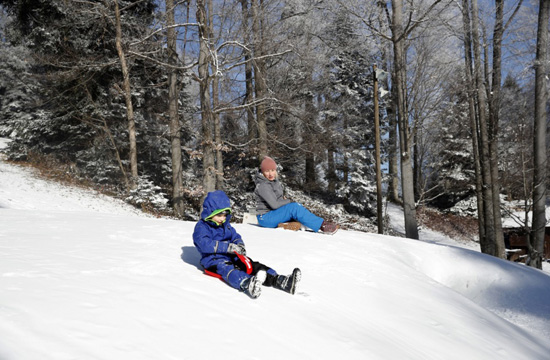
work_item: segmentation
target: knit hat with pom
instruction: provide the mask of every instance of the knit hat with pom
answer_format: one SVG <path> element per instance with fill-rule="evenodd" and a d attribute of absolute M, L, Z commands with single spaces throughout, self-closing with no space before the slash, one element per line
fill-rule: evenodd
<path fill-rule="evenodd" d="M 261 171 L 263 172 L 267 170 L 276 170 L 277 166 L 275 161 L 271 158 L 266 156 L 262 161 L 260 167 Z"/>

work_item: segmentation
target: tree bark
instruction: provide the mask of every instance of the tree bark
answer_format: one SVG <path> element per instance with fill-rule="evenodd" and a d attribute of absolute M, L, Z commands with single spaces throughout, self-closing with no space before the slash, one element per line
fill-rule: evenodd
<path fill-rule="evenodd" d="M 535 109 L 534 132 L 534 157 L 533 200 L 533 217 L 530 253 L 531 260 L 529 265 L 541 269 L 542 267 L 542 257 L 544 250 L 544 243 L 546 220 L 545 212 L 546 196 L 546 168 L 547 164 L 546 145 L 546 128 L 547 114 L 546 107 L 548 100 L 548 95 L 546 85 L 546 65 L 548 58 L 548 28 L 550 0 L 539 0 L 539 12 L 537 38 L 537 46 L 535 64 Z"/>
<path fill-rule="evenodd" d="M 472 23 L 472 33 L 474 60 L 474 78 L 477 90 L 476 94 L 477 98 L 478 122 L 478 126 L 480 133 L 479 139 L 481 172 L 483 181 L 483 214 L 479 214 L 484 217 L 485 233 L 485 237 L 480 239 L 480 246 L 483 253 L 492 255 L 496 255 L 494 219 L 494 210 L 493 195 L 491 187 L 491 172 L 489 150 L 489 144 L 486 109 L 487 105 L 486 94 L 486 88 L 481 65 L 481 52 L 479 28 L 479 13 L 477 0 L 472 0 L 472 13 L 471 17 Z"/>
<path fill-rule="evenodd" d="M 417 111 L 415 111 L 413 117 L 414 119 L 415 129 L 412 133 L 413 155 L 412 163 L 413 171 L 413 182 L 414 196 L 415 202 L 419 200 L 424 191 L 424 188 L 422 178 L 422 169 L 420 151 L 420 147 L 421 135 L 418 130 L 421 126 L 421 119 L 418 118 Z M 411 106 L 414 108 L 414 105 Z"/>
<path fill-rule="evenodd" d="M 265 64 L 262 58 L 263 52 L 262 22 L 263 12 L 260 4 L 260 0 L 251 0 L 253 41 L 254 49 L 254 59 L 253 63 L 255 86 L 255 91 L 256 99 L 260 101 L 256 107 L 256 115 L 258 128 L 259 146 L 259 151 L 260 159 L 268 155 L 267 136 L 267 129 L 265 107 L 263 101 L 266 97 L 267 91 Z"/>
<path fill-rule="evenodd" d="M 305 102 L 304 106 L 305 112 L 302 120 L 304 124 L 303 129 L 304 129 L 303 138 L 303 148 L 306 149 L 305 154 L 305 177 L 304 190 L 309 191 L 316 189 L 316 169 L 315 156 L 317 144 L 315 120 L 317 111 L 314 105 L 314 99 L 311 93 L 305 94 Z M 307 67 L 308 70 L 307 79 L 303 85 L 304 88 L 311 88 L 313 74 L 311 72 L 309 67 Z M 307 46 L 309 49 L 310 39 L 308 35 L 307 40 Z"/>
<path fill-rule="evenodd" d="M 131 175 L 130 184 L 132 188 L 135 188 L 138 176 L 137 159 L 136 131 L 132 100 L 131 97 L 131 88 L 129 76 L 129 71 L 122 45 L 122 34 L 120 14 L 118 3 L 118 1 L 114 1 L 115 5 L 116 40 L 116 47 L 121 63 L 121 67 L 123 75 L 123 85 L 125 97 L 125 101 L 127 110 L 127 119 L 129 135 L 129 156 L 131 171 Z"/>
<path fill-rule="evenodd" d="M 349 184 L 349 175 L 350 171 L 349 162 L 348 152 L 350 148 L 350 143 L 346 140 L 345 139 L 343 143 L 344 149 L 342 161 L 342 177 L 343 181 L 345 184 Z M 348 121 L 348 117 L 344 117 L 343 126 L 343 131 L 344 133 L 348 131 L 349 126 Z"/>
<path fill-rule="evenodd" d="M 398 158 L 398 143 L 397 110 L 397 95 L 395 90 L 395 86 L 392 86 L 391 91 L 391 100 L 390 107 L 391 111 L 388 115 L 389 127 L 389 142 L 388 147 L 389 167 L 388 171 L 390 176 L 388 194 L 389 201 L 396 203 L 400 203 L 399 192 L 399 180 L 398 167 L 399 163 Z"/>
<path fill-rule="evenodd" d="M 248 136 L 249 151 L 251 154 L 259 156 L 257 150 L 258 128 L 254 114 L 253 107 L 249 105 L 253 100 L 254 96 L 253 79 L 253 71 L 251 59 L 252 57 L 249 49 L 244 49 L 245 73 L 245 93 L 244 104 L 247 105 L 246 110 L 246 117 Z M 249 27 L 250 15 L 248 4 L 248 0 L 241 0 L 243 25 L 244 40 L 246 44 L 250 43 L 249 35 L 250 31 Z M 249 166 L 253 167 L 259 164 L 255 160 L 254 165 L 250 161 Z M 248 157 L 253 161 L 253 156 Z"/>
<path fill-rule="evenodd" d="M 329 141 L 327 152 L 327 161 L 328 165 L 327 174 L 328 187 L 328 191 L 332 196 L 336 196 L 336 183 L 337 179 L 336 172 L 334 154 L 335 156 L 335 150 L 332 141 Z"/>
<path fill-rule="evenodd" d="M 374 115 L 375 135 L 375 152 L 376 178 L 377 200 L 377 218 L 378 234 L 384 234 L 383 219 L 382 195 L 381 174 L 381 165 L 380 134 L 379 106 L 378 97 L 378 79 L 376 73 L 377 67 L 375 64 L 373 67 L 373 84 Z"/>
<path fill-rule="evenodd" d="M 223 142 L 221 134 L 221 122 L 219 114 L 216 112 L 213 113 L 214 129 L 215 152 L 216 168 L 216 189 L 220 190 L 224 190 L 224 176 L 223 153 Z M 213 108 L 215 109 L 219 108 L 219 79 L 215 74 L 212 83 L 212 100 Z"/>
<path fill-rule="evenodd" d="M 476 115 L 475 100 L 476 96 L 475 91 L 475 84 L 472 72 L 472 49 L 471 36 L 470 7 L 469 0 L 463 0 L 462 4 L 464 32 L 465 71 L 466 79 L 466 83 L 470 90 L 467 91 L 468 98 L 470 125 L 472 140 L 473 158 L 474 162 L 476 185 L 477 210 L 478 216 L 478 229 L 479 239 L 485 239 L 485 230 L 483 204 L 483 196 L 482 191 L 483 187 L 483 183 L 481 175 L 481 168 L 479 154 L 478 129 Z"/>
<path fill-rule="evenodd" d="M 387 147 L 388 155 L 388 173 L 389 177 L 388 182 L 387 197 L 390 202 L 396 203 L 400 203 L 399 194 L 398 154 L 397 145 L 397 139 L 398 135 L 396 113 L 397 115 L 397 106 L 396 108 L 397 95 L 395 91 L 395 86 L 391 86 L 388 77 L 384 81 L 379 84 L 389 91 L 389 98 L 388 105 L 386 109 L 387 113 L 389 132 Z M 388 72 L 395 75 L 391 58 L 391 44 L 385 41 L 382 50 L 382 57 L 384 66 Z M 379 11 L 378 22 L 381 29 L 386 29 L 383 21 L 384 15 L 389 20 L 389 16 L 384 2 L 378 2 Z"/>
<path fill-rule="evenodd" d="M 223 150 L 223 143 L 221 135 L 221 122 L 219 113 L 215 110 L 212 114 L 214 129 L 214 144 L 216 176 L 216 189 L 220 190 L 224 190 L 224 181 Z M 216 64 L 212 61 L 210 65 L 214 74 L 212 81 L 212 109 L 217 110 L 219 107 L 219 69 Z M 209 34 L 208 38 L 213 38 L 214 28 L 214 17 L 213 4 L 212 0 L 207 0 L 209 17 L 208 18 L 208 28 Z"/>
<path fill-rule="evenodd" d="M 178 103 L 178 87 L 177 72 L 174 68 L 170 68 L 168 75 L 169 97 L 168 101 L 169 105 L 170 133 L 172 169 L 172 201 L 174 210 L 177 216 L 182 216 L 184 212 L 182 161 L 182 157 Z M 174 0 L 166 0 L 166 22 L 168 27 L 167 32 L 167 48 L 170 64 L 175 66 L 178 62 L 177 47 L 177 35 L 174 26 L 175 22 L 174 7 Z"/>
<path fill-rule="evenodd" d="M 491 92 L 491 96 L 489 104 L 489 132 L 490 140 L 489 147 L 490 155 L 491 187 L 493 203 L 493 207 L 495 236 L 495 252 L 493 255 L 500 258 L 506 258 L 506 252 L 502 227 L 502 222 L 500 206 L 500 185 L 498 161 L 498 139 L 499 119 L 501 84 L 502 77 L 501 60 L 502 56 L 501 51 L 504 28 L 503 19 L 503 0 L 496 0 L 495 26 L 493 40 L 493 67 Z"/>
<path fill-rule="evenodd" d="M 203 192 L 206 194 L 214 190 L 216 186 L 215 164 L 212 134 L 213 118 L 209 88 L 210 77 L 209 76 L 209 60 L 210 56 L 209 47 L 209 33 L 207 25 L 207 20 L 205 4 L 204 0 L 197 0 L 197 13 L 196 17 L 199 24 L 199 56 L 198 65 L 201 114 L 202 135 L 203 179 Z"/>
<path fill-rule="evenodd" d="M 406 105 L 406 87 L 405 34 L 403 28 L 403 0 L 392 0 L 393 20 L 391 28 L 392 30 L 392 41 L 394 48 L 394 60 L 395 68 L 394 70 L 398 112 L 397 116 L 399 127 L 400 150 L 401 156 L 401 178 L 406 237 L 414 239 L 418 239 L 418 230 L 414 197 L 413 171 L 412 166 L 410 138 Z"/>

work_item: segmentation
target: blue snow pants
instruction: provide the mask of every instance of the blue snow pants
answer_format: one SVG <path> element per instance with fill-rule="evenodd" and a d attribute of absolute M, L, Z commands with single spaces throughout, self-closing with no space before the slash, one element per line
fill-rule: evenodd
<path fill-rule="evenodd" d="M 294 220 L 297 221 L 316 232 L 319 230 L 323 222 L 323 219 L 313 214 L 302 205 L 298 203 L 292 202 L 274 210 L 272 210 L 262 215 L 257 215 L 258 224 L 262 227 L 272 228 L 276 228 L 278 224 Z"/>

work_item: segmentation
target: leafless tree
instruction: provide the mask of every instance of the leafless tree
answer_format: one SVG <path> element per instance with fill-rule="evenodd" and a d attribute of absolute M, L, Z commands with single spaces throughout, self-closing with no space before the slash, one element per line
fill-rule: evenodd
<path fill-rule="evenodd" d="M 471 0 L 471 3 L 463 2 L 464 27 L 466 32 L 465 37 L 471 41 L 471 48 L 466 49 L 467 64 L 466 75 L 472 81 L 472 87 L 478 90 L 473 95 L 476 107 L 469 107 L 472 113 L 471 118 L 477 120 L 471 131 L 477 136 L 477 144 L 478 148 L 473 151 L 479 155 L 478 193 L 480 188 L 482 195 L 478 194 L 478 208 L 482 210 L 479 214 L 480 236 L 480 243 L 482 252 L 501 258 L 506 258 L 500 206 L 500 188 L 498 146 L 498 139 L 500 100 L 502 73 L 501 63 L 503 34 L 521 5 L 521 0 L 505 25 L 503 13 L 504 2 L 500 0 L 495 1 L 495 22 L 491 46 L 492 50 L 492 67 L 489 61 L 489 46 L 484 46 L 482 55 L 481 41 L 487 43 L 485 32 L 480 32 L 481 27 L 478 4 L 478 0 Z M 473 60 L 472 64 L 467 63 L 471 54 Z M 473 65 L 473 69 L 470 77 L 469 65 Z M 465 46 L 469 46 L 468 41 L 465 39 Z"/>
<path fill-rule="evenodd" d="M 256 141 L 258 138 L 258 128 L 254 113 L 253 105 L 251 105 L 254 99 L 253 77 L 252 58 L 251 48 L 247 47 L 243 47 L 243 58 L 245 70 L 245 93 L 243 102 L 246 108 L 246 120 L 248 137 L 247 135 L 249 151 L 252 154 L 256 154 Z M 249 0 L 241 0 L 242 14 L 242 26 L 243 40 L 246 45 L 251 43 L 250 38 L 251 30 L 249 24 L 251 19 Z M 252 166 L 252 161 L 248 164 Z"/>
<path fill-rule="evenodd" d="M 483 183 L 481 175 L 481 161 L 480 157 L 476 107 L 476 101 L 477 93 L 474 86 L 468 86 L 472 90 L 467 91 L 470 126 L 472 137 L 473 159 L 474 163 L 476 179 L 475 187 L 476 191 L 478 219 L 479 239 L 485 239 L 485 217 L 482 216 L 484 207 L 483 202 Z M 472 38 L 470 14 L 470 7 L 469 0 L 463 0 L 462 4 L 463 26 L 464 34 L 463 38 L 464 44 L 465 72 L 466 82 L 471 85 L 475 84 L 473 69 Z"/>
<path fill-rule="evenodd" d="M 477 115 L 476 118 L 477 122 L 476 127 L 479 132 L 479 148 L 483 197 L 483 211 L 479 216 L 484 218 L 485 232 L 483 238 L 480 238 L 480 244 L 482 252 L 497 256 L 495 220 L 493 194 L 491 186 L 492 182 L 491 175 L 489 139 L 489 131 L 487 127 L 487 95 L 485 78 L 484 73 L 486 73 L 482 67 L 481 40 L 479 18 L 479 10 L 477 0 L 472 0 L 470 13 L 473 51 L 473 79 L 476 90 Z"/>
<path fill-rule="evenodd" d="M 209 66 L 211 58 L 210 40 L 206 5 L 204 0 L 197 0 L 196 16 L 198 24 L 199 44 L 198 75 L 199 79 L 202 135 L 203 182 L 203 186 L 205 194 L 216 189 L 216 173 L 214 151 L 214 144 L 212 134 L 212 129 L 214 121 L 211 103 Z"/>
<path fill-rule="evenodd" d="M 264 13 L 262 9 L 262 4 L 261 0 L 251 0 L 252 26 L 252 31 L 254 55 L 253 61 L 255 92 L 256 99 L 264 99 L 267 95 L 267 90 L 265 60 L 263 59 L 264 51 L 263 27 L 264 21 L 263 17 Z M 258 128 L 259 151 L 260 159 L 268 155 L 267 136 L 266 113 L 265 103 L 261 101 L 256 104 L 256 117 Z"/>
<path fill-rule="evenodd" d="M 405 42 L 407 34 L 404 28 L 403 19 L 403 0 L 392 0 L 392 22 L 391 26 L 394 55 L 394 80 L 397 96 L 397 112 L 399 128 L 399 135 L 401 158 L 401 180 L 403 199 L 403 203 L 405 222 L 405 231 L 408 238 L 418 239 L 418 228 L 416 216 L 416 207 L 414 197 L 414 190 L 412 162 L 412 153 L 411 134 L 409 128 L 409 120 L 406 103 L 407 96 L 406 73 L 406 61 Z"/>
<path fill-rule="evenodd" d="M 542 267 L 542 256 L 544 249 L 545 232 L 546 222 L 545 210 L 546 202 L 546 168 L 547 164 L 546 147 L 546 133 L 547 113 L 546 108 L 548 101 L 548 95 L 546 85 L 546 76 L 548 56 L 548 25 L 550 9 L 550 1 L 546 0 L 540 0 L 539 5 L 539 12 L 537 38 L 537 47 L 535 63 L 535 105 L 534 146 L 534 152 L 535 160 L 533 186 L 533 218 L 532 231 L 529 251 L 531 260 L 529 265 L 541 269 Z"/>
<path fill-rule="evenodd" d="M 182 215 L 184 210 L 183 191 L 182 158 L 180 130 L 181 131 L 178 107 L 178 101 L 179 97 L 178 90 L 178 79 L 176 66 L 178 62 L 177 45 L 177 32 L 175 26 L 175 11 L 174 0 L 166 0 L 167 47 L 169 61 L 174 67 L 168 69 L 169 105 L 170 131 L 171 152 L 172 164 L 172 200 L 175 213 L 180 216 Z"/>
<path fill-rule="evenodd" d="M 129 144 L 130 148 L 129 155 L 130 159 L 131 175 L 130 184 L 132 188 L 136 186 L 136 182 L 138 177 L 137 158 L 136 132 L 133 107 L 131 95 L 131 88 L 129 74 L 129 68 L 126 61 L 126 56 L 122 44 L 122 39 L 121 18 L 120 11 L 117 0 L 114 1 L 115 9 L 116 41 L 116 47 L 120 59 L 123 76 L 123 84 L 127 113 L 127 118 L 129 137 Z"/>

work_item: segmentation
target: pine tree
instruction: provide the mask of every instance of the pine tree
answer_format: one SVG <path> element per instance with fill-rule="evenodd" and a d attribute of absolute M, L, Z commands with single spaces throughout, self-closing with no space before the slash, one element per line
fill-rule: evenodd
<path fill-rule="evenodd" d="M 128 142 L 126 118 L 126 106 L 122 89 L 122 75 L 115 43 L 114 13 L 111 2 L 81 2 L 0 0 L 0 4 L 7 9 L 11 22 L 5 35 L 11 43 L 28 49 L 33 66 L 29 68 L 29 79 L 35 79 L 32 107 L 28 107 L 24 123 L 18 124 L 25 130 L 18 132 L 12 147 L 12 157 L 21 158 L 32 152 L 50 154 L 63 161 L 75 164 L 78 174 L 99 183 L 116 185 L 121 183 L 123 172 L 128 170 Z M 171 172 L 170 146 L 168 136 L 167 91 L 165 70 L 153 62 L 137 57 L 129 57 L 128 61 L 137 132 L 138 165 L 140 172 L 156 183 L 170 184 Z M 155 1 L 131 1 L 120 1 L 123 50 L 147 53 L 161 61 L 167 57 L 159 38 L 154 36 L 142 41 L 149 32 L 155 13 Z M 183 141 L 190 139 L 191 133 L 183 128 Z M 181 102 L 185 103 L 185 92 L 181 91 Z"/>
<path fill-rule="evenodd" d="M 449 209 L 458 202 L 474 194 L 475 172 L 472 152 L 470 128 L 463 125 L 468 123 L 468 104 L 466 96 L 465 85 L 460 76 L 459 69 L 452 74 L 453 81 L 449 81 L 445 99 L 439 108 L 439 113 L 436 119 L 432 120 L 433 124 L 426 124 L 427 132 L 426 137 L 429 144 L 424 166 L 427 179 L 426 192 L 423 196 L 425 202 L 440 209 Z"/>
<path fill-rule="evenodd" d="M 0 136 L 14 138 L 20 133 L 24 132 L 26 126 L 32 118 L 30 113 L 37 99 L 35 96 L 35 90 L 38 84 L 32 77 L 28 76 L 32 65 L 30 55 L 28 49 L 22 46 L 11 46 L 6 43 L 0 43 Z"/>
<path fill-rule="evenodd" d="M 374 61 L 369 56 L 369 51 L 362 45 L 354 31 L 354 23 L 345 12 L 339 12 L 331 25 L 333 30 L 329 31 L 329 42 L 335 51 L 327 70 L 330 74 L 327 86 L 327 103 L 325 113 L 325 128 L 327 128 L 327 142 L 335 144 L 334 167 L 339 180 L 337 195 L 344 200 L 349 210 L 368 216 L 374 215 L 376 200 L 376 182 L 374 151 L 374 124 L 372 88 L 372 65 Z"/>
<path fill-rule="evenodd" d="M 499 136 L 499 157 L 501 165 L 501 183 L 505 192 L 509 200 L 530 198 L 530 194 L 525 191 L 531 188 L 532 178 L 533 151 L 532 149 L 533 127 L 531 119 L 532 115 L 531 110 L 534 105 L 532 97 L 525 91 L 520 86 L 516 80 L 509 74 L 505 79 L 501 91 L 501 95 L 502 99 L 500 111 L 500 124 L 501 130 Z"/>

